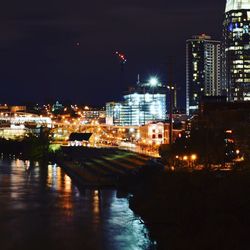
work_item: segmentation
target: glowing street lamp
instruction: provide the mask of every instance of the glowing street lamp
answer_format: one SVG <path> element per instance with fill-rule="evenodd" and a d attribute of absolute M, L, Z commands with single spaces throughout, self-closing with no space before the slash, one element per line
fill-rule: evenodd
<path fill-rule="evenodd" d="M 191 154 L 191 160 L 193 161 L 197 160 L 197 155 L 193 154 L 192 156 Z"/>
<path fill-rule="evenodd" d="M 184 155 L 186 156 L 183 156 L 183 160 L 186 161 L 188 161 L 188 156 Z"/>

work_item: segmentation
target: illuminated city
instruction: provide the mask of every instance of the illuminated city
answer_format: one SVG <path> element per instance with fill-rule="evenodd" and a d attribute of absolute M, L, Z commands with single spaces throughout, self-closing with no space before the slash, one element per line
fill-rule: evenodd
<path fill-rule="evenodd" d="M 250 142 L 250 0 L 172 1 L 104 1 L 96 0 L 88 2 L 59 0 L 27 3 L 13 0 L 4 2 L 0 10 L 2 18 L 0 28 L 2 35 L 0 41 L 1 58 L 0 125 L 0 250 L 67 250 L 71 249 L 102 250 L 242 250 L 250 248 L 249 238 L 250 220 L 249 214 Z"/>

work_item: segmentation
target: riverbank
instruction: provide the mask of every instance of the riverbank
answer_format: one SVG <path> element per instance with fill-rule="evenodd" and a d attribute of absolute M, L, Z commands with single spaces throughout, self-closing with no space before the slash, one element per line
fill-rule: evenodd
<path fill-rule="evenodd" d="M 148 157 L 131 152 L 118 149 L 114 148 L 83 148 L 63 147 L 60 156 L 55 157 L 55 161 L 82 187 L 87 188 L 100 188 L 109 187 L 116 188 L 121 185 L 124 180 L 135 171 L 146 164 L 149 159 Z"/>
<path fill-rule="evenodd" d="M 248 233 L 250 229 L 250 201 L 249 197 L 250 187 L 250 171 L 238 172 L 200 172 L 185 173 L 181 172 L 173 173 L 161 173 L 150 170 L 137 177 L 140 179 L 140 185 L 133 191 L 133 195 L 130 201 L 130 206 L 137 214 L 141 216 L 146 225 L 150 230 L 152 238 L 157 241 L 158 249 L 163 250 L 167 249 L 192 250 L 242 250 L 250 248 Z"/>
<path fill-rule="evenodd" d="M 246 170 L 242 171 L 232 171 L 222 172 L 218 171 L 168 172 L 143 156 L 130 152 L 115 149 L 65 148 L 61 157 L 62 162 L 58 162 L 81 188 L 98 188 L 113 187 L 131 194 L 130 203 L 130 208 L 143 219 L 151 234 L 151 238 L 156 241 L 159 250 L 171 249 L 188 250 L 217 250 L 238 250 L 249 249 L 248 238 L 248 232 L 250 228 L 250 201 L 249 197 L 250 187 L 250 172 Z"/>
<path fill-rule="evenodd" d="M 0 139 L 0 153 L 4 155 L 16 155 L 14 156 L 20 159 L 27 160 L 42 161 L 49 160 L 50 157 L 49 146 L 48 134 L 44 132 L 38 136 L 30 135 L 24 138 L 20 138 L 15 140 L 9 140 L 1 138 Z"/>

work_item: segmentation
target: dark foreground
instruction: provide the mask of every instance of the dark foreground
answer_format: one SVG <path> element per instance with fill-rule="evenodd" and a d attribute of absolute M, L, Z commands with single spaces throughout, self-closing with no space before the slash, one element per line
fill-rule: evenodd
<path fill-rule="evenodd" d="M 134 195 L 131 201 L 131 208 L 138 213 L 142 217 L 149 229 L 153 238 L 157 240 L 158 244 L 158 249 L 185 250 L 245 250 L 250 249 L 250 240 L 249 236 L 250 228 L 250 174 L 248 171 L 236 172 L 214 172 L 170 173 L 156 172 L 149 169 L 138 176 L 140 182 L 134 179 Z"/>
<path fill-rule="evenodd" d="M 40 166 L 17 160 L 18 161 L 0 161 L 0 250 L 17 250 L 21 249 L 30 250 L 70 249 L 103 250 L 124 250 L 155 249 L 149 239 L 147 229 L 138 217 L 129 209 L 128 200 L 125 198 L 118 198 L 115 190 L 86 190 L 80 193 L 76 186 L 73 185 L 70 178 L 56 165 Z"/>
<path fill-rule="evenodd" d="M 149 158 L 135 153 L 122 150 L 115 148 L 99 148 L 63 147 L 62 152 L 59 156 L 55 157 L 55 161 L 70 175 L 79 186 L 86 188 L 93 187 L 97 188 L 110 187 L 115 188 L 120 187 L 123 181 L 122 180 L 129 176 L 133 171 L 137 171 L 139 169 L 143 166 L 147 164 Z"/>
<path fill-rule="evenodd" d="M 69 159 L 67 166 L 80 177 L 83 182 L 102 186 L 111 177 L 111 183 L 117 183 L 116 186 L 124 191 L 134 194 L 130 201 L 130 207 L 142 218 L 150 232 L 151 238 L 156 240 L 157 244 L 157 249 L 162 250 L 225 250 L 250 250 L 250 244 L 249 238 L 250 224 L 250 172 L 246 169 L 230 171 L 202 171 L 186 172 L 182 171 L 174 172 L 168 172 L 162 168 L 162 164 L 156 164 L 153 160 L 142 159 L 135 155 L 127 152 L 107 150 L 94 150 L 91 156 L 91 149 L 79 149 L 79 152 L 74 150 L 66 155 Z M 73 162 L 73 165 L 68 164 Z"/>

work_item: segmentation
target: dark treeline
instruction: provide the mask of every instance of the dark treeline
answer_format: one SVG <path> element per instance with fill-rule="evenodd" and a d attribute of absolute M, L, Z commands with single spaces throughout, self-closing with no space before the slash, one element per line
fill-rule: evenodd
<path fill-rule="evenodd" d="M 22 139 L 18 140 L 8 140 L 1 138 L 0 141 L 0 153 L 4 154 L 5 155 L 14 155 L 19 158 L 23 159 L 38 160 L 43 160 L 48 158 L 49 154 L 49 140 L 47 134 L 43 133 L 42 133 L 38 136 L 30 135 Z"/>
<path fill-rule="evenodd" d="M 176 155 L 186 155 L 197 154 L 196 164 L 201 164 L 209 168 L 210 168 L 212 164 L 223 164 L 234 161 L 239 156 L 235 151 L 240 150 L 240 156 L 244 156 L 245 161 L 237 165 L 244 167 L 249 167 L 250 157 L 250 121 L 249 110 L 243 107 L 237 108 L 237 105 L 235 108 L 229 110 L 226 108 L 212 110 L 204 114 L 194 117 L 191 121 L 191 129 L 190 129 L 177 138 L 173 145 L 162 145 L 160 149 L 160 154 L 165 163 L 171 166 L 176 164 Z M 227 131 L 232 131 L 229 135 Z"/>

